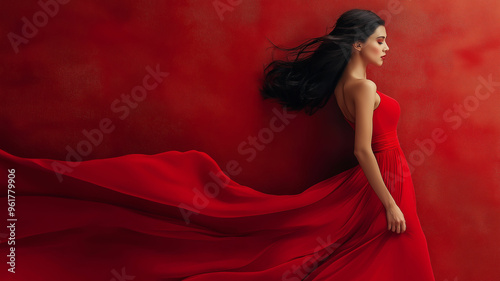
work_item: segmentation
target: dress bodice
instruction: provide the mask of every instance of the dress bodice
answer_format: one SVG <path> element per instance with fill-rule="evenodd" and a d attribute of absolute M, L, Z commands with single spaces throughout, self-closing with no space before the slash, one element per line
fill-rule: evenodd
<path fill-rule="evenodd" d="M 397 127 L 401 111 L 399 103 L 394 99 L 384 94 L 377 90 L 377 93 L 380 97 L 380 104 L 374 109 L 373 116 L 372 145 L 373 152 L 377 152 L 399 146 L 399 143 L 397 135 Z M 355 123 L 351 122 L 344 115 L 344 119 L 350 124 L 353 129 L 355 129 Z"/>

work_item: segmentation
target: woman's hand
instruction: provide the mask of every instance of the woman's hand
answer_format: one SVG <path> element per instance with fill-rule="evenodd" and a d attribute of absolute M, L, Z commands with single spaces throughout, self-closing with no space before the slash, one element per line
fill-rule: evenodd
<path fill-rule="evenodd" d="M 388 224 L 388 230 L 392 230 L 393 232 L 402 233 L 406 231 L 406 224 L 403 213 L 401 211 L 399 207 L 395 204 L 391 204 L 387 209 L 386 207 L 386 213 Z"/>

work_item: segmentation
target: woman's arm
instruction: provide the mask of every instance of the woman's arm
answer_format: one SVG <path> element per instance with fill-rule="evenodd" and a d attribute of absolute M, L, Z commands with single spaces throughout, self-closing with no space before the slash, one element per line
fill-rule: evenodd
<path fill-rule="evenodd" d="M 361 80 L 352 86 L 353 94 L 353 98 L 355 106 L 355 149 L 354 153 L 371 186 L 383 204 L 386 210 L 388 229 L 394 232 L 401 233 L 406 231 L 406 223 L 403 214 L 385 185 L 377 162 L 371 146 L 373 125 L 373 112 L 375 107 L 376 87 L 375 83 L 369 80 Z"/>
<path fill-rule="evenodd" d="M 383 180 L 380 170 L 371 146 L 373 126 L 373 113 L 376 100 L 376 84 L 369 80 L 360 80 L 350 88 L 354 102 L 355 108 L 355 136 L 354 153 L 361 167 L 365 174 L 368 181 L 385 207 L 388 208 L 395 203 Z"/>

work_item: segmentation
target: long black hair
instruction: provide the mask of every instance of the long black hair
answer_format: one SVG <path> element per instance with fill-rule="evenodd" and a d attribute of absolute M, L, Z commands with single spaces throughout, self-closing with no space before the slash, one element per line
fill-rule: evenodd
<path fill-rule="evenodd" d="M 273 45 L 283 51 L 289 51 L 295 58 L 291 61 L 287 56 L 287 60 L 274 60 L 265 67 L 263 85 L 259 90 L 264 99 L 275 99 L 290 111 L 298 111 L 305 109 L 306 114 L 312 115 L 319 109 L 326 105 L 334 90 L 351 56 L 352 46 L 356 41 L 365 42 L 370 37 L 378 26 L 385 25 L 385 21 L 370 10 L 353 9 L 343 13 L 337 20 L 333 30 L 329 34 L 310 39 L 295 48 L 283 48 Z M 320 44 L 316 49 L 310 50 L 315 44 Z"/>

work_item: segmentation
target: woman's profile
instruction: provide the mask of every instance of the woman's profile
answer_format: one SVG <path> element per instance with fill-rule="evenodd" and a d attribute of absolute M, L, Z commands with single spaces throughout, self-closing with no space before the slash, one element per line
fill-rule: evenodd
<path fill-rule="evenodd" d="M 341 14 L 332 32 L 295 47 L 296 57 L 290 61 L 272 61 L 266 69 L 260 94 L 278 101 L 291 110 L 303 110 L 312 115 L 332 97 L 355 133 L 355 154 L 358 165 L 311 186 L 300 194 L 288 195 L 268 194 L 238 183 L 229 176 L 235 169 L 235 165 L 220 165 L 207 153 L 195 150 L 181 151 L 172 150 L 152 155 L 130 154 L 117 157 L 76 162 L 51 159 L 32 159 L 15 156 L 0 149 L 0 169 L 9 182 L 8 195 L 14 194 L 19 206 L 9 202 L 9 210 L 16 217 L 15 235 L 0 241 L 0 246 L 20 260 L 17 275 L 18 280 L 38 280 L 45 274 L 56 280 L 156 280 L 214 281 L 296 281 L 353 280 L 434 281 L 426 239 L 417 214 L 415 192 L 408 164 L 398 141 L 397 128 L 400 112 L 399 102 L 379 91 L 374 83 L 366 78 L 366 66 L 372 64 L 380 66 L 389 49 L 384 21 L 370 10 L 353 9 Z M 64 174 L 57 168 L 63 166 L 72 168 Z M 17 238 L 15 247 L 10 244 L 13 236 Z"/>

